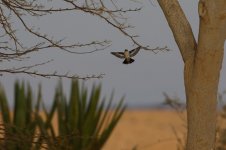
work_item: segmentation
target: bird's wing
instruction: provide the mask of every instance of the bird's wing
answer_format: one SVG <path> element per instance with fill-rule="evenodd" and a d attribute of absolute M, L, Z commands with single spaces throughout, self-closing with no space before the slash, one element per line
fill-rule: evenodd
<path fill-rule="evenodd" d="M 135 56 L 139 51 L 141 48 L 140 46 L 130 51 L 129 52 L 131 57 Z"/>
<path fill-rule="evenodd" d="M 111 54 L 119 58 L 124 58 L 124 53 L 122 52 L 111 52 Z"/>

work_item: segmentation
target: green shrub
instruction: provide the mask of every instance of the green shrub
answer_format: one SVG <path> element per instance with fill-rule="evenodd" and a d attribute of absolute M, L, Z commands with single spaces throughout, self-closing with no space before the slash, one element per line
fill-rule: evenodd
<path fill-rule="evenodd" d="M 18 80 L 15 84 L 15 90 L 14 107 L 12 111 L 13 115 L 10 114 L 10 108 L 3 87 L 0 87 L 0 102 L 1 116 L 3 122 L 0 127 L 0 149 L 15 150 L 30 150 L 32 149 L 37 150 L 41 149 L 60 150 L 97 150 L 101 149 L 109 137 L 124 111 L 125 107 L 123 104 L 123 97 L 113 110 L 112 102 L 114 94 L 112 92 L 110 99 L 100 98 L 101 94 L 101 86 L 93 85 L 90 96 L 88 93 L 88 89 L 83 85 L 81 88 L 77 80 L 73 80 L 71 84 L 71 91 L 70 98 L 67 99 L 63 91 L 61 81 L 55 91 L 55 95 L 52 106 L 48 112 L 41 98 L 41 86 L 39 86 L 37 100 L 34 100 L 31 88 L 29 84 L 25 87 L 24 83 L 19 83 Z M 57 123 L 58 129 L 54 128 L 53 119 L 54 114 L 57 114 Z M 44 119 L 41 115 L 41 108 L 44 113 Z"/>
<path fill-rule="evenodd" d="M 14 108 L 12 112 L 14 116 L 10 115 L 10 109 L 3 87 L 0 87 L 0 101 L 1 115 L 3 123 L 1 127 L 1 135 L 4 139 L 0 141 L 0 148 L 2 148 L 12 150 L 16 149 L 19 150 L 27 150 L 31 149 L 34 141 L 35 134 L 35 130 L 37 126 L 37 122 L 36 117 L 38 115 L 33 115 L 39 113 L 38 110 L 33 110 L 33 108 L 32 104 L 34 100 L 32 96 L 32 91 L 30 85 L 28 84 L 26 89 L 24 83 L 20 84 L 19 81 L 16 81 L 14 87 Z"/>
<path fill-rule="evenodd" d="M 55 149 L 59 148 L 61 149 L 84 150 L 98 150 L 102 147 L 109 137 L 119 120 L 125 109 L 125 106 L 123 106 L 123 97 L 117 105 L 113 112 L 111 110 L 112 108 L 113 92 L 109 100 L 100 98 L 101 94 L 101 86 L 93 86 L 92 89 L 91 94 L 88 98 L 88 90 L 83 85 L 81 89 L 77 80 L 73 80 L 71 86 L 71 92 L 70 97 L 68 100 L 63 92 L 63 91 L 61 82 L 57 87 L 52 107 L 50 112 L 45 111 L 46 116 L 47 120 L 42 131 L 45 131 L 44 136 L 52 137 L 52 140 L 46 141 L 48 145 L 52 145 L 51 149 Z M 58 136 L 53 129 L 53 124 L 51 124 L 55 110 L 57 112 L 58 126 Z M 46 132 L 47 129 L 50 132 Z M 104 104 L 107 103 L 107 105 Z"/>

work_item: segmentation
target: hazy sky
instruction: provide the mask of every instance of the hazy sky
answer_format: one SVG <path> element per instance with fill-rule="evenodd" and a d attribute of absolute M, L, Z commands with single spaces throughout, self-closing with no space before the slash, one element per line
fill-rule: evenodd
<path fill-rule="evenodd" d="M 143 7 L 140 13 L 130 13 L 128 22 L 136 27 L 130 31 L 140 36 L 137 40 L 144 45 L 149 45 L 154 48 L 158 46 L 163 47 L 167 45 L 173 51 L 167 52 L 159 52 L 158 54 L 148 51 L 141 50 L 136 56 L 134 64 L 126 65 L 122 64 L 122 60 L 111 55 L 110 51 L 121 51 L 134 48 L 130 40 L 126 37 L 99 18 L 81 13 L 59 14 L 41 18 L 30 23 L 40 27 L 41 32 L 50 34 L 58 39 L 65 37 L 70 41 L 74 41 L 83 43 L 95 40 L 102 40 L 106 39 L 112 41 L 112 46 L 103 51 L 84 55 L 69 54 L 58 50 L 47 50 L 32 55 L 32 63 L 54 59 L 55 61 L 50 63 L 46 66 L 40 67 L 40 71 L 45 72 L 53 72 L 57 69 L 61 74 L 68 71 L 81 75 L 87 75 L 105 73 L 104 79 L 92 79 L 85 82 L 89 87 L 93 82 L 97 83 L 102 82 L 103 95 L 109 96 L 112 90 L 115 89 L 115 98 L 116 102 L 121 96 L 126 95 L 126 102 L 128 105 L 145 106 L 153 105 L 162 103 L 164 99 L 162 92 L 165 92 L 172 96 L 176 96 L 182 99 L 185 98 L 183 82 L 183 63 L 178 48 L 175 43 L 173 37 L 162 12 L 156 1 L 153 1 L 154 6 L 147 0 L 135 4 Z M 38 83 L 42 83 L 44 99 L 48 104 L 52 102 L 53 92 L 58 81 L 56 78 L 52 79 L 35 78 L 27 76 L 6 74 L 0 78 L 4 86 L 10 99 L 13 99 L 13 84 L 16 78 L 23 79 L 30 82 L 32 86 L 37 88 Z M 190 1 L 182 0 L 180 2 L 191 25 L 197 39 L 199 21 L 197 9 L 197 0 Z M 226 89 L 226 77 L 225 60 L 224 62 L 221 75 L 219 92 Z M 65 79 L 63 80 L 65 91 L 69 94 L 70 80 Z M 22 36 L 25 43 L 33 42 L 22 31 L 20 35 Z M 122 5 L 126 6 L 126 4 L 122 2 Z"/>

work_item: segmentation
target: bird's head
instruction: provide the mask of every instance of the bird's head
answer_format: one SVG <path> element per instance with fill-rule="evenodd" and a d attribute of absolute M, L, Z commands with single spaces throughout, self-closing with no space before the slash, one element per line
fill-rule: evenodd
<path fill-rule="evenodd" d="M 127 48 L 126 50 L 125 48 L 125 52 L 128 52 Z"/>

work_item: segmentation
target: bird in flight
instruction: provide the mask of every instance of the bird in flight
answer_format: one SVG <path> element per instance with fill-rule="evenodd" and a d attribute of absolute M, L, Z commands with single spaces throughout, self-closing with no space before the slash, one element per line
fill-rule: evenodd
<path fill-rule="evenodd" d="M 130 57 L 133 57 L 138 53 L 141 48 L 140 46 L 136 48 L 129 51 L 128 51 L 126 48 L 124 52 L 112 52 L 110 53 L 117 57 L 122 59 L 126 59 L 123 61 L 123 64 L 129 64 L 135 61 L 135 60 Z"/>

